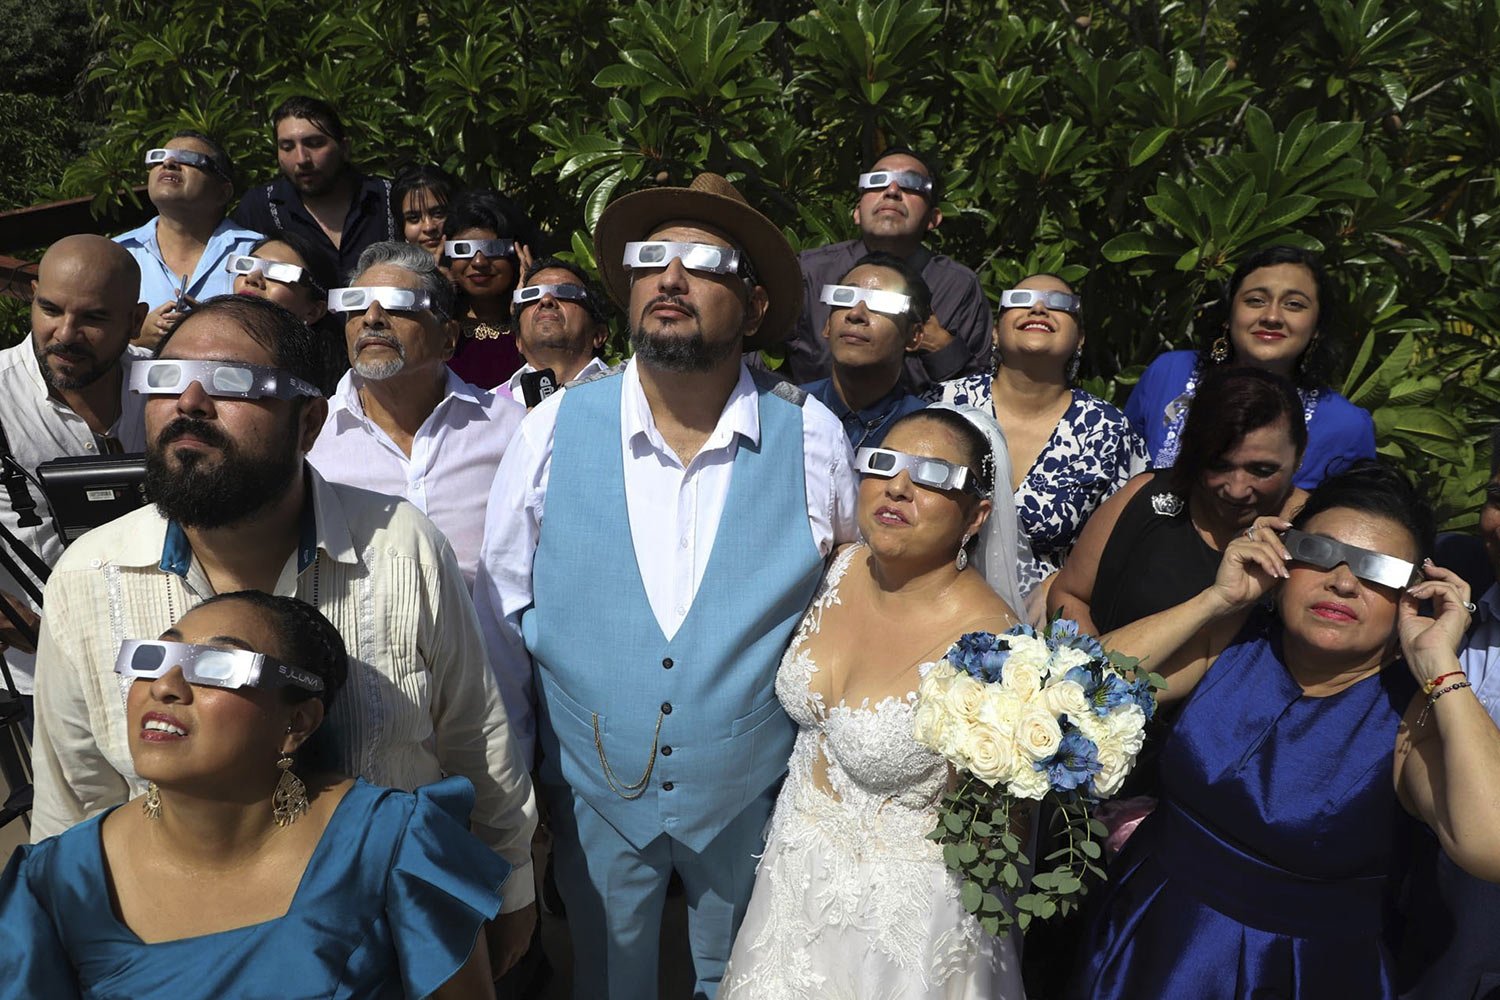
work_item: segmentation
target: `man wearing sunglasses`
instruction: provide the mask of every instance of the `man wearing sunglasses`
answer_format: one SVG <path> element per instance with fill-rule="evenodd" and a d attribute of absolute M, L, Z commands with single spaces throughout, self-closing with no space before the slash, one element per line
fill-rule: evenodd
<path fill-rule="evenodd" d="M 513 295 L 512 313 L 517 333 L 517 345 L 526 363 L 505 384 L 514 399 L 532 405 L 522 381 L 533 372 L 551 371 L 554 388 L 578 378 L 607 370 L 599 354 L 609 334 L 605 301 L 580 268 L 555 257 L 544 257 L 532 263 Z"/>
<path fill-rule="evenodd" d="M 216 593 L 250 589 L 297 598 L 315 606 L 340 630 L 351 656 L 349 679 L 331 714 L 330 751 L 339 770 L 408 791 L 447 774 L 465 775 L 475 786 L 474 831 L 515 867 L 490 941 L 497 974 L 527 948 L 534 915 L 529 849 L 536 816 L 529 780 L 519 760 L 461 571 L 446 539 L 412 504 L 326 480 L 303 461 L 325 421 L 327 406 L 317 390 L 327 359 L 321 337 L 270 300 L 223 295 L 201 304 L 171 330 L 155 358 L 132 366 L 130 389 L 146 399 L 147 491 L 153 503 L 81 537 L 66 552 L 48 581 L 38 667 L 33 836 L 44 839 L 138 792 L 113 662 L 123 639 L 162 633 L 194 605 Z"/>
<path fill-rule="evenodd" d="M 19 468 L 34 476 L 40 463 L 63 457 L 95 457 L 107 453 L 143 451 L 145 442 L 141 400 L 125 391 L 131 363 L 144 354 L 128 347 L 146 310 L 138 301 L 139 267 L 123 247 L 98 235 L 73 235 L 58 241 L 43 254 L 32 289 L 30 336 L 0 353 L 0 451 L 8 451 Z M 14 468 L 0 468 L 0 523 L 45 564 L 53 565 L 64 552 L 44 496 Z M 31 642 L 7 619 L 0 616 L 0 645 L 22 697 L 30 699 L 33 670 Z M 8 600 L 34 625 L 38 608 L 23 597 L 27 589 L 0 570 L 0 600 Z"/>
<path fill-rule="evenodd" d="M 841 421 L 854 449 L 878 446 L 892 424 L 906 414 L 926 406 L 924 401 L 907 390 L 906 359 L 917 347 L 924 321 L 931 315 L 931 296 L 923 279 L 903 258 L 879 252 L 863 256 L 838 284 L 824 286 L 819 299 L 831 308 L 822 333 L 834 359 L 831 377 L 804 384 L 803 388 L 826 405 Z"/>
<path fill-rule="evenodd" d="M 804 251 L 800 256 L 804 288 L 802 312 L 788 349 L 785 374 L 799 384 L 830 376 L 832 363 L 829 345 L 821 336 L 831 308 L 820 297 L 823 285 L 835 284 L 865 255 L 879 250 L 905 259 L 925 280 L 931 292 L 932 314 L 922 326 L 916 350 L 906 359 L 909 387 L 918 395 L 932 384 L 967 373 L 990 370 L 992 314 L 975 272 L 943 255 L 933 253 L 923 245 L 926 235 L 940 226 L 942 187 L 937 171 L 911 150 L 891 147 L 860 176 L 852 218 L 860 233 L 860 238 Z"/>
<path fill-rule="evenodd" d="M 184 310 L 199 300 L 232 292 L 233 277 L 223 267 L 228 256 L 245 252 L 262 234 L 225 218 L 227 207 L 235 192 L 233 164 L 221 145 L 209 136 L 192 130 L 180 130 L 161 147 L 144 151 L 148 195 L 159 214 L 138 228 L 114 237 L 136 260 L 142 273 L 140 295 L 149 311 L 138 332 L 135 343 L 150 350 Z"/>
<path fill-rule="evenodd" d="M 1500 938 L 1494 931 L 1500 920 L 1500 885 L 1478 879 L 1461 870 L 1440 848 L 1435 839 L 1421 834 L 1416 841 L 1414 875 L 1409 882 L 1408 933 L 1398 980 L 1404 1000 L 1446 1000 L 1451 997 L 1492 997 L 1500 983 Z M 1493 582 L 1500 578 L 1500 427 L 1491 431 L 1491 476 L 1485 488 L 1480 515 L 1478 540 L 1489 563 L 1488 586 L 1474 602 L 1473 623 L 1458 653 L 1462 674 L 1445 680 L 1468 683 L 1491 717 L 1500 725 L 1500 583 Z M 1450 565 L 1440 546 L 1434 560 L 1446 567 Z"/>
<path fill-rule="evenodd" d="M 343 375 L 330 402 L 328 418 L 307 460 L 328 480 L 407 500 L 428 516 L 452 543 L 467 584 L 472 584 L 483 533 L 486 506 L 495 471 L 525 411 L 504 392 L 481 389 L 463 380 L 447 366 L 458 337 L 453 288 L 430 254 L 412 243 L 383 241 L 365 249 L 350 287 L 331 291 L 330 308 L 344 326 L 350 370 Z M 397 296 L 411 298 L 407 306 Z"/>
<path fill-rule="evenodd" d="M 774 693 L 775 669 L 833 545 L 854 536 L 852 457 L 841 427 L 822 404 L 786 383 L 750 373 L 743 355 L 782 342 L 798 309 L 799 273 L 785 237 L 722 177 L 704 173 L 687 188 L 655 188 L 628 194 L 604 210 L 594 244 L 608 290 L 627 315 L 634 357 L 619 370 L 575 383 L 533 408 L 503 460 L 491 496 L 475 596 L 513 717 L 530 719 L 535 696 L 540 788 L 551 806 L 557 877 L 573 940 L 575 996 L 613 1000 L 656 998 L 660 905 L 674 870 L 685 885 L 699 996 L 714 997 L 752 886 L 755 857 L 794 735 Z"/>

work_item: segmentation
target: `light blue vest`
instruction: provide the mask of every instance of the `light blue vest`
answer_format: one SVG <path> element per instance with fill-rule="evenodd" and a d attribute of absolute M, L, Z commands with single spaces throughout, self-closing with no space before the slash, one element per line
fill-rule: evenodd
<path fill-rule="evenodd" d="M 537 665 L 543 782 L 566 783 L 638 849 L 665 833 L 698 852 L 786 771 L 795 729 L 776 699 L 773 679 L 791 635 L 813 593 L 824 563 L 812 538 L 805 493 L 800 395 L 789 401 L 758 382 L 760 444 L 739 439 L 729 491 L 705 572 L 687 616 L 670 642 L 661 633 L 638 572 L 627 512 L 621 444 L 621 377 L 608 376 L 570 387 L 560 405 L 541 531 L 533 569 L 534 606 L 522 616 L 523 634 Z"/>

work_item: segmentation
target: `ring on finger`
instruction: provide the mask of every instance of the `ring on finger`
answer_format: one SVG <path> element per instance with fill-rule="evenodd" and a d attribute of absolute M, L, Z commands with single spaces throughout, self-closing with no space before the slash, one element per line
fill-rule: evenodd
<path fill-rule="evenodd" d="M 1245 535 L 1246 538 L 1252 541 L 1255 539 L 1256 528 L 1253 526 L 1246 530 Z"/>
<path fill-rule="evenodd" d="M 1470 601 L 1465 601 L 1461 604 L 1470 615 L 1478 611 L 1476 605 Z"/>

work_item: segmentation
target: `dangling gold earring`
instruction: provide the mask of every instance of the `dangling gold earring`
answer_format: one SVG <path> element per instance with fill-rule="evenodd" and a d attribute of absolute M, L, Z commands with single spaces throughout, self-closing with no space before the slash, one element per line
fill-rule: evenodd
<path fill-rule="evenodd" d="M 143 812 L 148 819 L 155 820 L 161 819 L 161 802 L 158 788 L 154 782 L 148 782 L 146 794 L 142 801 Z"/>
<path fill-rule="evenodd" d="M 1210 359 L 1213 363 L 1222 365 L 1229 361 L 1231 350 L 1228 338 L 1221 336 L 1212 343 L 1210 354 Z"/>
<path fill-rule="evenodd" d="M 294 761 L 291 753 L 283 752 L 277 762 L 277 767 L 282 771 L 273 795 L 273 814 L 275 822 L 279 827 L 288 826 L 308 810 L 309 806 L 304 783 L 290 770 Z"/>

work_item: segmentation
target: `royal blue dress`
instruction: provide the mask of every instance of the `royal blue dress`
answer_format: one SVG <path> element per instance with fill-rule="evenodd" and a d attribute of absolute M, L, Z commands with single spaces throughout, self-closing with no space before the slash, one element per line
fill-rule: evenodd
<path fill-rule="evenodd" d="M 475 792 L 467 779 L 454 777 L 409 794 L 356 781 L 332 814 L 284 917 L 224 932 L 147 945 L 112 914 L 100 832 L 105 812 L 37 845 L 19 847 L 0 880 L 0 985 L 6 996 L 123 1000 L 151 996 L 190 1000 L 425 997 L 446 982 L 466 962 L 484 922 L 500 910 L 499 888 L 510 868 L 467 830 Z"/>
<path fill-rule="evenodd" d="M 1316 1000 L 1394 997 L 1394 960 L 1386 939 L 1394 887 L 1416 826 L 1398 803 L 1392 779 L 1397 728 L 1417 688 L 1401 661 L 1331 697 L 1307 697 L 1279 657 L 1279 625 L 1269 630 L 1263 620 L 1254 623 L 1219 657 L 1189 699 L 1160 755 L 1162 798 L 1114 862 L 1085 939 L 1085 952 L 1067 995 L 1092 1000 L 1152 998 Z"/>
<path fill-rule="evenodd" d="M 1165 352 L 1148 365 L 1126 403 L 1124 412 L 1134 427 L 1145 438 L 1153 468 L 1167 468 L 1175 464 L 1177 445 L 1186 413 L 1186 405 L 1174 406 L 1191 384 L 1195 387 L 1202 382 L 1197 351 Z M 1368 412 L 1326 386 L 1316 392 L 1301 391 L 1308 434 L 1307 447 L 1294 479 L 1295 485 L 1308 490 L 1318 485 L 1324 478 L 1360 458 L 1375 458 L 1374 423 Z"/>

